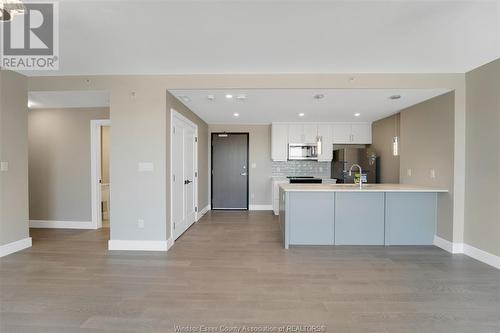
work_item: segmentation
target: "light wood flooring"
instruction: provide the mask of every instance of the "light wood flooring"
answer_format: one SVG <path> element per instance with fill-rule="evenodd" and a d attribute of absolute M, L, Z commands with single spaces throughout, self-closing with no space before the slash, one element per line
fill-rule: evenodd
<path fill-rule="evenodd" d="M 240 326 L 324 325 L 327 332 L 454 332 L 500 332 L 500 271 L 462 255 L 452 255 L 435 247 L 293 247 L 287 251 L 282 248 L 277 220 L 270 212 L 211 212 L 190 228 L 167 253 L 106 251 L 109 229 L 93 230 L 64 230 L 32 229 L 33 247 L 0 259 L 0 333 L 28 332 L 32 333 L 111 332 L 174 332 L 175 325 Z"/>

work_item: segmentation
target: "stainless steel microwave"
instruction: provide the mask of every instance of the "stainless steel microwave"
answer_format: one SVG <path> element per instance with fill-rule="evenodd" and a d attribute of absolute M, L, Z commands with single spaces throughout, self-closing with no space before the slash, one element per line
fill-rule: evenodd
<path fill-rule="evenodd" d="M 288 144 L 288 160 L 318 160 L 318 149 L 317 144 Z"/>

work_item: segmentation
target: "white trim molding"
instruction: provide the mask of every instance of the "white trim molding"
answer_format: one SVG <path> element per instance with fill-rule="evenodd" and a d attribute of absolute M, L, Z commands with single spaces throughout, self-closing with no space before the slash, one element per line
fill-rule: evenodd
<path fill-rule="evenodd" d="M 433 244 L 438 247 L 441 248 L 450 253 L 456 254 L 459 253 L 463 253 L 463 244 L 461 243 L 454 243 L 435 235 L 434 238 Z"/>
<path fill-rule="evenodd" d="M 28 248 L 32 246 L 32 237 L 28 237 L 23 239 L 19 240 L 0 246 L 0 257 L 3 257 L 8 255 L 22 250 Z"/>
<path fill-rule="evenodd" d="M 498 269 L 500 269 L 500 257 L 472 246 L 467 244 L 463 244 L 463 253 L 470 257 L 494 267 Z"/>
<path fill-rule="evenodd" d="M 113 251 L 113 250 L 130 251 L 167 251 L 171 247 L 174 239 L 170 238 L 165 241 L 136 240 L 108 240 L 108 250 Z"/>
<path fill-rule="evenodd" d="M 101 130 L 103 126 L 111 126 L 111 121 L 107 119 L 90 120 L 90 140 L 91 144 L 90 148 L 91 166 L 91 208 L 92 222 L 94 226 L 92 229 L 97 229 L 102 227 L 101 204 L 101 162 Z"/>
<path fill-rule="evenodd" d="M 44 220 L 29 220 L 29 228 L 44 228 L 67 229 L 97 229 L 97 226 L 91 221 L 66 221 Z"/>
<path fill-rule="evenodd" d="M 197 214 L 196 221 L 197 221 L 207 213 L 210 209 L 210 205 L 208 205 L 206 206 L 200 210 Z"/>
<path fill-rule="evenodd" d="M 268 211 L 266 210 L 272 211 L 273 209 L 272 205 L 249 205 L 249 210 L 254 211 Z"/>
<path fill-rule="evenodd" d="M 436 235 L 434 237 L 434 245 L 441 248 L 450 253 L 455 254 L 464 254 L 472 258 L 487 264 L 496 268 L 500 270 L 500 257 L 467 244 L 463 243 L 453 243 L 440 237 Z"/>

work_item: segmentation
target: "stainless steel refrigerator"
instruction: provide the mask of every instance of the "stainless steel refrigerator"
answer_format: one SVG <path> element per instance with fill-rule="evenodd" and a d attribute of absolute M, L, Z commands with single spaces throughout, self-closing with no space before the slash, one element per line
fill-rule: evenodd
<path fill-rule="evenodd" d="M 354 164 L 358 164 L 362 167 L 363 173 L 367 175 L 367 183 L 378 183 L 378 176 L 377 171 L 378 157 L 371 151 L 364 148 L 342 148 L 333 150 L 333 158 L 331 168 L 331 178 L 336 178 L 338 183 L 354 183 L 354 174 L 359 172 L 357 168 L 354 167 L 352 177 L 348 174 L 350 167 Z"/>

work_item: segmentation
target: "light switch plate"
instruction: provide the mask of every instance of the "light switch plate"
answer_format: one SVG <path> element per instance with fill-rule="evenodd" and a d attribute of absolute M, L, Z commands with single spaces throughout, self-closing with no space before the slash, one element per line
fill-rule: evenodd
<path fill-rule="evenodd" d="M 412 176 L 412 169 L 410 168 L 407 169 L 407 174 L 408 176 Z"/>
<path fill-rule="evenodd" d="M 8 171 L 8 162 L 4 161 L 0 162 L 0 171 L 4 172 L 7 171 Z"/>
<path fill-rule="evenodd" d="M 145 224 L 145 223 L 143 219 L 139 219 L 138 222 L 138 228 L 142 228 L 140 229 L 144 228 Z"/>
<path fill-rule="evenodd" d="M 251 166 L 252 169 L 255 169 L 257 167 L 256 163 L 252 163 Z"/>
<path fill-rule="evenodd" d="M 434 169 L 431 169 L 430 172 L 430 177 L 431 179 L 435 179 L 436 177 L 436 173 Z"/>
<path fill-rule="evenodd" d="M 153 172 L 154 170 L 154 164 L 151 162 L 139 162 L 138 165 L 138 171 L 141 172 Z"/>

